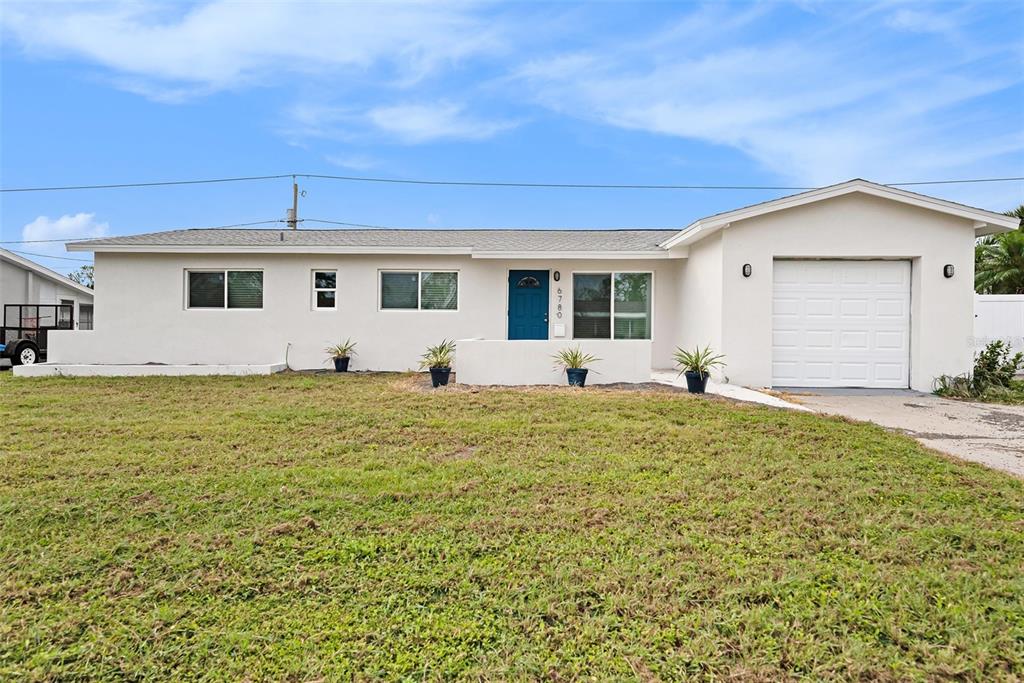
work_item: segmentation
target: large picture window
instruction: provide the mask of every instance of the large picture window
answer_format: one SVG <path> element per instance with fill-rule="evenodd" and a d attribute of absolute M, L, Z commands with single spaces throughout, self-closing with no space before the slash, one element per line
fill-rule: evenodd
<path fill-rule="evenodd" d="M 382 271 L 380 280 L 381 288 L 381 308 L 387 310 L 457 310 L 458 302 L 458 273 L 447 271 Z"/>
<path fill-rule="evenodd" d="M 189 309 L 220 308 L 243 309 L 261 309 L 263 305 L 263 272 L 252 270 L 213 270 L 209 271 L 187 271 L 187 304 Z"/>
<path fill-rule="evenodd" d="M 579 339 L 651 339 L 651 273 L 575 273 L 573 277 L 573 337 Z"/>

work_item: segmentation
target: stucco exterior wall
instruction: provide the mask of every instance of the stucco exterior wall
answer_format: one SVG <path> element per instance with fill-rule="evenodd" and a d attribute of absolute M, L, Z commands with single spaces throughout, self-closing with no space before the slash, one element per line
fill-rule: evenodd
<path fill-rule="evenodd" d="M 934 378 L 941 374 L 956 374 L 970 370 L 973 354 L 973 222 L 957 217 L 865 195 L 848 195 L 738 222 L 722 230 L 722 349 L 728 360 L 727 374 L 732 382 L 750 386 L 771 385 L 771 349 L 773 261 L 780 258 L 874 258 L 911 260 L 911 388 L 930 392 Z M 948 280 L 942 273 L 944 264 L 954 264 L 955 276 Z M 740 272 L 744 263 L 752 264 L 752 276 L 745 279 Z"/>
<path fill-rule="evenodd" d="M 539 340 L 506 342 L 481 340 L 459 340 L 458 345 L 458 359 L 456 379 L 459 383 L 482 385 L 512 385 L 567 384 L 566 373 L 554 365 L 553 355 L 569 344 L 558 340 Z M 582 350 L 599 359 L 589 366 L 587 384 L 634 383 L 648 382 L 651 378 L 651 342 L 635 340 L 581 340 L 578 344 Z"/>
<path fill-rule="evenodd" d="M 696 346 L 703 348 L 709 345 L 715 350 L 722 350 L 722 322 L 723 318 L 722 295 L 722 233 L 717 233 L 693 245 L 689 251 L 689 257 L 682 263 L 677 281 L 679 308 L 676 345 L 691 351 Z M 720 379 L 722 374 L 718 369 L 712 373 L 715 379 Z M 657 366 L 665 369 L 673 366 L 670 358 L 667 364 Z"/>
<path fill-rule="evenodd" d="M 401 370 L 415 368 L 425 347 L 445 339 L 506 339 L 508 269 L 543 269 L 560 272 L 560 281 L 550 280 L 549 339 L 572 342 L 572 272 L 647 271 L 654 272 L 652 353 L 667 358 L 676 342 L 676 260 L 498 260 L 453 256 L 273 254 L 136 254 L 96 253 L 96 331 L 51 334 L 49 360 L 62 363 L 267 364 L 285 362 L 286 349 L 290 368 L 326 368 L 323 347 L 350 336 L 358 342 L 352 369 Z M 379 309 L 379 271 L 389 269 L 456 270 L 460 273 L 458 311 L 400 311 Z M 264 308 L 256 310 L 187 310 L 185 304 L 185 270 L 196 268 L 262 269 L 264 273 Z M 311 274 L 314 269 L 338 270 L 338 309 L 325 311 L 312 309 Z M 556 337 L 555 324 L 565 324 L 565 337 Z M 560 288 L 563 318 L 556 318 Z"/>

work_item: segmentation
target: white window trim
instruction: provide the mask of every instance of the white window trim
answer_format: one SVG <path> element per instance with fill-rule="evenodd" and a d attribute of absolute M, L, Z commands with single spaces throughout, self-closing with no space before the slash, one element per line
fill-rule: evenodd
<path fill-rule="evenodd" d="M 263 275 L 264 295 L 266 281 L 264 269 L 260 268 L 235 267 L 231 268 L 188 268 L 184 269 L 183 297 L 184 309 L 192 311 L 246 311 L 251 312 L 264 310 L 264 305 L 257 308 L 233 308 L 228 306 L 228 272 L 259 272 Z M 224 305 L 220 307 L 192 307 L 189 303 L 189 274 L 194 273 L 224 273 Z"/>
<path fill-rule="evenodd" d="M 588 341 L 654 341 L 655 289 L 655 272 L 651 270 L 583 270 L 570 272 L 570 300 L 572 307 L 570 318 L 572 340 Z M 650 334 L 648 339 L 623 339 L 615 337 L 615 294 L 614 290 L 615 284 L 615 278 L 616 274 L 650 274 Z M 610 338 L 579 337 L 575 336 L 575 274 L 610 274 L 612 285 L 612 290 L 610 300 Z"/>
<path fill-rule="evenodd" d="M 386 313 L 406 313 L 415 312 L 438 313 L 455 313 L 460 310 L 462 289 L 461 284 L 461 271 L 456 269 L 417 269 L 383 268 L 378 270 L 378 311 Z M 421 304 L 421 297 L 422 277 L 423 273 L 451 273 L 456 275 L 456 309 L 422 309 Z M 383 308 L 383 277 L 384 273 L 413 273 L 417 275 L 417 308 Z"/>
<path fill-rule="evenodd" d="M 314 311 L 335 311 L 339 309 L 338 300 L 338 270 L 329 268 L 317 268 L 311 270 L 310 280 L 311 286 L 311 309 Z M 316 288 L 316 273 L 335 273 L 335 288 Z M 319 306 L 317 303 L 317 292 L 333 291 L 335 295 L 334 298 L 334 305 L 329 307 L 325 306 Z"/>

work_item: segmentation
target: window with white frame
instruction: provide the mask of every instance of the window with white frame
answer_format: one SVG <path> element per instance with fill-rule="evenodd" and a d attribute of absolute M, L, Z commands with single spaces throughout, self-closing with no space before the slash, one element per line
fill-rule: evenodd
<path fill-rule="evenodd" d="M 187 307 L 191 309 L 261 309 L 263 305 L 263 272 L 258 270 L 190 270 L 186 272 L 187 278 Z"/>
<path fill-rule="evenodd" d="M 458 273 L 454 271 L 380 271 L 381 310 L 458 310 Z"/>
<path fill-rule="evenodd" d="M 578 339 L 651 339 L 651 298 L 652 272 L 624 273 L 607 272 L 603 273 L 573 273 L 573 337 Z"/>
<path fill-rule="evenodd" d="M 315 270 L 312 274 L 313 302 L 312 300 L 313 308 L 319 310 L 328 310 L 337 308 L 337 270 Z"/>

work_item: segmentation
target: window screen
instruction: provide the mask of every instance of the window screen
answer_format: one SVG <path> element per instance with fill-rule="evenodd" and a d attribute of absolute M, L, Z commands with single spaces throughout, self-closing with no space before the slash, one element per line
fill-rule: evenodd
<path fill-rule="evenodd" d="M 651 333 L 651 273 L 615 273 L 614 278 L 614 338 L 619 339 L 650 339 Z"/>
<path fill-rule="evenodd" d="M 458 274 L 453 272 L 422 272 L 421 277 L 421 286 L 420 307 L 425 310 L 456 310 L 458 297 Z"/>
<path fill-rule="evenodd" d="M 228 308 L 239 308 L 258 309 L 263 307 L 263 273 L 259 271 L 227 271 Z"/>
<path fill-rule="evenodd" d="M 225 291 L 224 284 L 226 275 L 222 272 L 188 272 L 189 292 L 188 308 L 223 308 L 225 304 Z"/>
<path fill-rule="evenodd" d="M 573 274 L 573 337 L 580 339 L 606 339 L 611 337 L 611 274 Z"/>
<path fill-rule="evenodd" d="M 419 274 L 404 272 L 381 272 L 381 309 L 418 309 L 418 288 Z"/>

